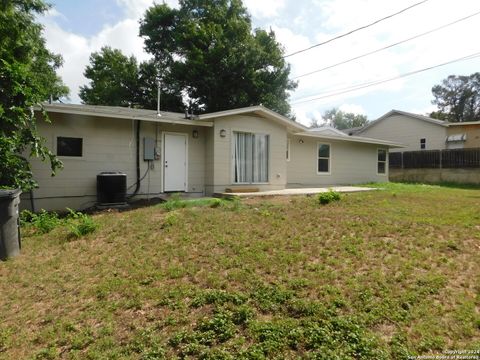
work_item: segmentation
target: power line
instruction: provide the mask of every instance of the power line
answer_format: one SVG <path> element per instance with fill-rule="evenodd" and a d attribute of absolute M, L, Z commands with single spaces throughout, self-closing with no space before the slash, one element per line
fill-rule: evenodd
<path fill-rule="evenodd" d="M 373 22 L 368 24 L 352 30 L 348 32 L 337 36 L 330 39 L 311 46 L 307 48 L 293 52 L 282 57 L 285 58 L 301 53 L 331 42 L 338 39 L 342 38 L 356 32 L 372 26 L 378 23 L 393 17 L 422 4 L 430 0 L 423 0 L 399 11 L 377 20 Z"/>
<path fill-rule="evenodd" d="M 338 89 L 309 96 L 318 96 L 314 98 L 302 100 L 302 99 L 292 101 L 291 104 L 293 105 L 322 99 L 339 95 L 350 92 L 377 85 L 402 78 L 437 68 L 443 66 L 461 61 L 469 60 L 480 57 L 480 51 L 469 55 L 446 62 L 425 68 L 417 70 L 402 74 L 398 76 L 386 79 L 373 81 L 352 86 Z"/>
<path fill-rule="evenodd" d="M 304 77 L 333 68 L 337 66 L 345 64 L 359 59 L 379 52 L 393 47 L 407 42 L 421 37 L 432 33 L 466 20 L 480 14 L 480 11 L 479 11 L 472 14 L 449 23 L 438 27 L 417 35 L 411 37 L 389 45 L 363 54 L 338 63 L 321 68 L 304 74 L 293 77 L 293 79 L 296 79 Z"/>

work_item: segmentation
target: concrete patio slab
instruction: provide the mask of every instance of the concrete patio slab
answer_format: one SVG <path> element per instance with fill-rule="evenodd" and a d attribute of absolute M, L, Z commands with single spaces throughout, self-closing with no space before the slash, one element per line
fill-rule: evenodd
<path fill-rule="evenodd" d="M 264 191 L 257 192 L 237 193 L 220 193 L 217 195 L 224 196 L 253 197 L 272 196 L 278 196 L 301 195 L 311 195 L 329 191 L 330 190 L 342 193 L 348 193 L 368 191 L 379 190 L 376 188 L 371 188 L 356 186 L 329 186 L 331 187 L 311 188 L 294 188 L 278 190 Z"/>

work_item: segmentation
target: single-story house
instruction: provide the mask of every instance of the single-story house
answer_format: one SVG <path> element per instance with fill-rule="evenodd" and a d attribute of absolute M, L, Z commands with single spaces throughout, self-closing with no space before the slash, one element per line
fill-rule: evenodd
<path fill-rule="evenodd" d="M 398 110 L 392 110 L 375 120 L 370 122 L 363 127 L 354 131 L 353 134 L 361 137 L 363 136 L 401 143 L 405 146 L 404 148 L 392 149 L 392 152 L 397 151 L 411 151 L 441 149 L 445 149 L 448 123 L 425 116 Z"/>
<path fill-rule="evenodd" d="M 310 129 L 262 106 L 255 106 L 194 116 L 185 114 L 117 107 L 62 104 L 44 104 L 52 123 L 43 122 L 41 112 L 37 112 L 39 133 L 46 139 L 46 144 L 65 165 L 53 178 L 48 165 L 36 159 L 32 160 L 33 175 L 40 186 L 32 192 L 35 209 L 85 208 L 95 204 L 97 197 L 96 177 L 100 172 L 119 171 L 126 174 L 128 193 L 136 192 L 138 198 L 152 197 L 165 192 L 185 192 L 201 195 L 209 195 L 247 186 L 263 191 L 297 187 L 313 187 L 383 181 L 388 181 L 388 151 L 401 145 L 388 141 L 347 135 L 332 128 Z M 31 204 L 29 194 L 25 194 L 24 207 Z"/>
<path fill-rule="evenodd" d="M 420 115 L 398 110 L 391 110 L 376 120 L 369 123 L 363 127 L 348 129 L 344 132 L 350 135 L 363 136 L 401 143 L 406 146 L 401 149 L 392 149 L 392 152 L 401 151 L 438 150 L 444 149 L 467 148 L 471 148 L 480 147 L 480 121 L 474 122 L 452 123 L 431 118 L 427 116 Z"/>
<path fill-rule="evenodd" d="M 447 148 L 480 148 L 480 121 L 473 121 L 471 122 L 467 122 L 449 123 L 447 130 Z"/>

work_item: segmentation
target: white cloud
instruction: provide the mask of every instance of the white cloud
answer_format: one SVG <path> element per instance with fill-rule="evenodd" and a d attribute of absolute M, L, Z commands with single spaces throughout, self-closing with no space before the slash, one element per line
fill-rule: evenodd
<path fill-rule="evenodd" d="M 467 41 L 468 35 L 480 32 L 480 21 L 476 17 L 437 32 L 393 48 L 302 78 L 292 100 L 311 99 L 327 95 L 352 86 L 373 81 L 392 78 L 408 72 L 438 64 L 476 52 L 478 48 L 475 42 Z M 286 59 L 292 64 L 292 76 L 304 74 L 328 66 L 405 39 L 453 21 L 478 11 L 478 5 L 471 1 L 463 0 L 454 3 L 444 0 L 437 0 L 416 7 L 402 14 L 340 39 Z M 348 0 L 315 0 L 312 5 L 312 13 L 317 11 L 323 15 L 324 19 L 318 26 L 312 26 L 309 34 L 310 42 L 305 46 L 289 25 L 284 31 L 277 31 L 279 39 L 286 45 L 287 54 L 334 37 L 397 11 L 412 4 L 409 0 L 390 2 L 379 0 L 352 1 Z M 293 105 L 294 111 L 301 120 L 310 108 L 325 110 L 360 97 L 365 99 L 379 94 L 392 97 L 400 95 L 404 98 L 409 88 L 426 88 L 425 94 L 429 95 L 429 90 L 434 83 L 422 83 L 417 80 L 423 77 L 416 75 L 305 103 Z M 429 74 L 442 74 L 446 71 L 463 71 L 467 62 L 429 72 Z M 426 109 L 430 99 L 425 98 Z M 291 36 L 281 36 L 288 34 L 287 30 L 291 32 Z M 469 69 L 474 68 L 471 61 Z"/>
<path fill-rule="evenodd" d="M 89 63 L 89 57 L 92 52 L 98 51 L 104 46 L 109 46 L 120 49 L 126 55 L 133 55 L 140 61 L 147 60 L 150 56 L 143 51 L 143 41 L 138 35 L 138 21 L 131 19 L 126 19 L 112 26 L 106 26 L 99 33 L 94 36 L 89 38 L 72 33 L 64 30 L 54 21 L 48 18 L 44 20 L 45 36 L 47 40 L 47 46 L 50 50 L 63 56 L 64 64 L 59 70 L 59 74 L 70 89 L 70 100 L 74 103 L 79 103 L 80 99 L 78 96 L 79 87 L 88 83 L 88 81 L 83 75 L 85 68 Z"/>
<path fill-rule="evenodd" d="M 284 8 L 286 4 L 286 0 L 244 0 L 244 3 L 248 9 L 252 16 L 259 18 L 272 18 L 278 15 L 280 10 Z"/>
<path fill-rule="evenodd" d="M 356 104 L 351 104 L 345 103 L 339 106 L 339 110 L 343 111 L 344 112 L 357 114 L 362 115 L 366 115 L 366 112 L 364 108 L 360 105 Z"/>
<path fill-rule="evenodd" d="M 333 91 L 372 81 L 394 77 L 413 70 L 437 64 L 478 51 L 476 42 L 468 38 L 480 32 L 479 16 L 438 32 L 376 54 L 300 79 L 298 88 L 292 95 L 291 100 L 327 95 Z M 244 0 L 245 4 L 252 15 L 254 23 L 258 21 L 266 28 L 271 26 L 276 33 L 278 41 L 284 45 L 287 54 L 341 34 L 413 4 L 410 0 L 399 0 L 395 2 L 380 0 L 302 0 Z M 300 75 L 336 63 L 424 32 L 475 12 L 476 2 L 467 0 L 434 0 L 418 6 L 402 14 L 328 44 L 288 58 L 292 66 L 291 76 Z M 140 61 L 149 57 L 143 50 L 143 40 L 138 37 L 138 20 L 149 6 L 154 5 L 154 0 L 115 0 L 124 10 L 124 18 L 113 25 L 105 26 L 94 36 L 88 37 L 67 31 L 62 27 L 66 19 L 53 8 L 43 19 L 48 48 L 63 55 L 65 62 L 60 74 L 71 89 L 72 101 L 78 102 L 77 88 L 87 82 L 82 75 L 91 53 L 106 45 L 121 49 L 127 55 L 134 54 Z M 303 123 L 334 106 L 349 106 L 379 95 L 391 97 L 385 103 L 395 107 L 400 98 L 406 104 L 427 96 L 432 85 L 441 81 L 445 72 L 456 73 L 475 72 L 474 61 L 458 64 L 430 74 L 435 76 L 425 77 L 424 82 L 417 81 L 422 77 L 415 76 L 292 106 L 298 120 Z M 170 6 L 178 6 L 178 0 L 166 0 Z M 425 108 L 430 105 L 430 99 L 425 99 Z M 422 104 L 410 107 L 422 110 Z M 414 93 L 422 96 L 408 96 Z M 418 89 L 428 89 L 421 93 Z M 370 108 L 362 104 L 362 109 Z"/>
<path fill-rule="evenodd" d="M 117 4 L 124 9 L 125 16 L 128 18 L 138 19 L 142 17 L 147 9 L 155 4 L 155 0 L 116 0 Z M 163 2 L 170 6 L 174 8 L 178 7 L 178 0 L 164 0 Z"/>
<path fill-rule="evenodd" d="M 60 18 L 66 20 L 66 17 L 60 12 L 56 9 L 52 7 L 53 8 L 48 9 L 44 14 L 44 17 L 53 19 L 54 18 Z"/>
<path fill-rule="evenodd" d="M 417 114 L 423 115 L 427 115 L 427 116 L 432 112 L 437 110 L 437 107 L 434 105 L 429 105 L 422 108 L 414 108 L 406 109 L 405 111 Z"/>

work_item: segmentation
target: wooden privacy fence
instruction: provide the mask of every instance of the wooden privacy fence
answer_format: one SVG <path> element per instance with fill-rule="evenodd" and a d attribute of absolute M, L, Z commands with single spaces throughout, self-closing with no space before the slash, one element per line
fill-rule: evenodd
<path fill-rule="evenodd" d="M 392 169 L 409 169 L 432 168 L 480 168 L 480 148 L 467 148 L 465 149 L 424 150 L 420 151 L 394 152 L 389 154 L 389 167 Z"/>

